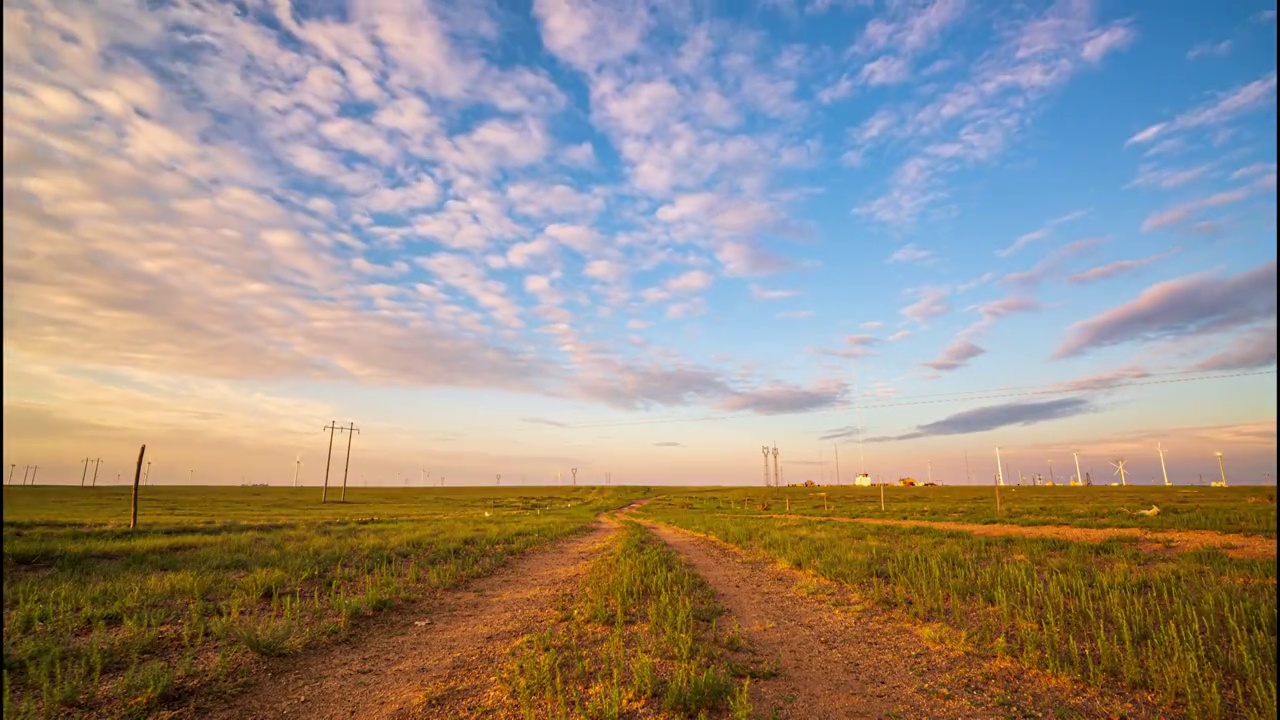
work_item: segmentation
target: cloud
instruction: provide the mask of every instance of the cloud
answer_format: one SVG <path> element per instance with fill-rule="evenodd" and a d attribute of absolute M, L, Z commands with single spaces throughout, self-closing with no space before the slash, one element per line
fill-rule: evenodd
<path fill-rule="evenodd" d="M 1069 243 L 1053 250 L 1038 263 L 1030 269 L 1006 274 L 1000 281 L 1002 284 L 1028 287 L 1035 286 L 1046 278 L 1060 271 L 1065 263 L 1072 258 L 1083 254 L 1105 242 L 1109 238 L 1103 237 L 1091 237 Z"/>
<path fill-rule="evenodd" d="M 889 336 L 886 340 L 889 342 L 896 342 L 910 337 L 913 334 L 907 330 L 901 330 Z"/>
<path fill-rule="evenodd" d="M 883 327 L 883 323 L 879 321 L 869 321 L 861 324 L 860 327 L 864 329 L 871 330 L 879 329 Z"/>
<path fill-rule="evenodd" d="M 920 292 L 920 298 L 915 302 L 901 309 L 900 314 L 904 317 L 923 325 L 929 321 L 950 312 L 951 306 L 946 300 L 949 293 L 944 289 L 934 288 L 927 288 Z"/>
<path fill-rule="evenodd" d="M 971 166 L 991 163 L 1001 156 L 1031 122 L 1047 98 L 1080 71 L 1097 67 L 1105 58 L 1131 43 L 1136 33 L 1126 21 L 1098 24 L 1093 2 L 1062 2 L 999 27 L 999 44 L 970 61 L 968 75 L 955 82 L 921 86 L 913 99 L 881 109 L 889 125 L 869 139 L 851 135 L 854 145 L 846 155 L 853 164 L 882 147 L 887 154 L 905 146 L 909 154 L 900 160 L 881 194 L 855 205 L 854 214 L 892 225 L 908 225 L 949 197 L 944 178 Z M 854 49 L 872 52 L 902 35 L 899 24 L 872 19 Z M 922 9 L 907 3 L 898 5 L 910 14 L 923 13 Z M 900 41 L 892 47 L 907 49 Z M 935 33 L 925 33 L 920 37 L 936 37 Z"/>
<path fill-rule="evenodd" d="M 1145 164 L 1140 166 L 1137 177 L 1125 187 L 1158 187 L 1164 189 L 1173 189 L 1188 184 L 1205 176 L 1213 167 L 1213 163 L 1206 163 L 1201 165 L 1184 169 L 1174 169 L 1162 168 L 1153 164 Z"/>
<path fill-rule="evenodd" d="M 1072 392 L 1095 391 L 1106 390 L 1150 377 L 1151 373 L 1144 368 L 1133 366 L 1127 366 L 1119 369 L 1077 378 L 1060 384 L 1064 391 Z"/>
<path fill-rule="evenodd" d="M 1220 207 L 1240 202 L 1254 194 L 1255 190 L 1266 186 L 1265 177 L 1250 186 L 1243 187 L 1221 192 L 1195 200 L 1180 204 L 1162 211 L 1150 214 L 1142 223 L 1141 230 L 1147 232 L 1161 229 L 1184 222 L 1200 211 L 1211 208 Z"/>
<path fill-rule="evenodd" d="M 712 275 L 700 270 L 694 270 L 669 279 L 664 285 L 665 289 L 672 293 L 693 293 L 707 289 L 713 282 Z"/>
<path fill-rule="evenodd" d="M 1226 56 L 1231 50 L 1233 43 L 1229 38 L 1218 42 L 1207 42 L 1198 44 L 1188 51 L 1186 55 L 1187 59 L 1192 60 L 1203 57 L 1213 56 L 1220 57 Z"/>
<path fill-rule="evenodd" d="M 1272 71 L 1258 79 L 1219 96 L 1213 100 L 1178 116 L 1171 120 L 1150 126 L 1130 137 L 1124 145 L 1143 144 L 1148 143 L 1163 135 L 1203 127 L 1222 124 L 1240 115 L 1274 104 L 1276 88 L 1276 72 Z"/>
<path fill-rule="evenodd" d="M 1169 256 L 1170 253 L 1159 253 L 1146 258 L 1129 260 L 1119 260 L 1072 275 L 1068 278 L 1068 282 L 1075 284 L 1083 284 L 1103 280 L 1132 271 Z"/>
<path fill-rule="evenodd" d="M 1239 168 L 1230 175 L 1230 179 L 1235 180 L 1244 180 L 1257 175 L 1275 174 L 1277 169 L 1277 164 L 1273 162 L 1269 163 L 1256 163 Z"/>
<path fill-rule="evenodd" d="M 1131 342 L 1144 342 L 1156 339 L 1200 335 L 1273 319 L 1276 312 L 1276 265 L 1274 259 L 1251 270 L 1225 277 L 1209 273 L 1201 273 L 1158 283 L 1144 290 L 1137 298 L 1089 319 L 1077 322 L 1070 327 L 1068 335 L 1052 355 L 1052 359 L 1071 357 L 1101 348 Z"/>
<path fill-rule="evenodd" d="M 682 443 L 674 441 L 665 441 L 661 442 L 656 442 L 651 445 L 658 447 L 685 447 Z"/>
<path fill-rule="evenodd" d="M 1018 237 L 1012 244 L 996 252 L 997 257 L 1008 257 L 1027 245 L 1046 239 L 1051 235 L 1054 227 L 1079 219 L 1088 213 L 1084 210 L 1077 210 L 1050 220 L 1042 227 Z"/>
<path fill-rule="evenodd" d="M 836 405 L 843 399 L 847 391 L 847 386 L 839 382 L 823 382 L 812 388 L 804 388 L 782 383 L 777 383 L 753 390 L 735 392 L 724 399 L 717 406 L 726 411 L 741 411 L 748 410 L 761 415 L 773 415 L 799 413 L 825 409 Z"/>
<path fill-rule="evenodd" d="M 798 291 L 781 289 L 768 289 L 755 284 L 749 285 L 752 299 L 767 301 L 789 299 L 798 296 Z"/>
<path fill-rule="evenodd" d="M 520 419 L 523 423 L 542 425 L 559 428 L 565 428 L 570 427 L 567 423 L 543 418 L 531 417 L 524 417 Z"/>
<path fill-rule="evenodd" d="M 921 249 L 917 247 L 913 243 L 900 247 L 885 261 L 889 263 L 900 263 L 904 262 L 925 263 L 936 258 L 935 254 L 931 251 Z"/>
<path fill-rule="evenodd" d="M 1046 422 L 1091 412 L 1096 410 L 1086 398 L 1070 397 L 1046 401 L 1013 403 L 984 407 L 957 413 L 938 421 L 919 426 L 913 431 L 899 436 L 882 436 L 867 438 L 866 442 L 886 442 L 931 437 L 979 433 L 1012 426 L 1024 426 Z"/>
<path fill-rule="evenodd" d="M 919 363 L 923 366 L 938 371 L 950 371 L 966 366 L 970 360 L 986 353 L 985 349 L 965 338 L 958 338 L 946 347 L 945 347 L 936 359 Z"/>
<path fill-rule="evenodd" d="M 1244 370 L 1268 367 L 1276 364 L 1277 352 L 1277 328 L 1274 322 L 1247 331 L 1236 338 L 1228 349 L 1211 355 L 1193 364 L 1190 369 L 1200 371 Z"/>

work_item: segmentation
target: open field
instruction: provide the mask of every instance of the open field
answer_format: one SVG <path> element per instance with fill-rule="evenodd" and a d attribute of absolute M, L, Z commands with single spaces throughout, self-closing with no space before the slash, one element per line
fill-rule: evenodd
<path fill-rule="evenodd" d="M 1055 538 L 1004 537 L 922 527 L 816 521 L 816 515 L 965 519 L 977 523 L 1008 520 L 975 507 L 981 500 L 974 488 L 890 488 L 885 503 L 901 510 L 880 513 L 878 488 L 831 491 L 827 511 L 812 488 L 793 488 L 777 494 L 736 490 L 675 493 L 647 505 L 643 514 L 850 587 L 863 598 L 926 623 L 936 623 L 959 632 L 962 643 L 1016 658 L 1027 665 L 1082 680 L 1096 687 L 1120 686 L 1196 717 L 1270 717 L 1276 706 L 1276 567 L 1273 543 L 1270 558 L 1240 560 L 1210 548 L 1175 553 L 1153 552 L 1136 538 L 1126 537 L 1099 542 L 1077 542 Z M 1006 486 L 1004 495 L 1023 496 L 1005 505 L 1006 513 L 1034 513 L 1036 523 L 1126 527 L 1135 519 L 1109 511 L 1112 488 L 1024 489 L 1012 494 Z M 1222 497 L 1186 502 L 1164 527 L 1227 528 L 1274 534 L 1274 504 L 1247 503 L 1248 496 L 1274 496 L 1274 488 L 1233 489 L 1236 505 Z M 1125 489 L 1125 500 L 1137 508 L 1159 503 L 1163 516 L 1169 489 Z M 797 519 L 761 517 L 788 497 Z M 1269 522 L 1254 507 L 1272 513 Z"/>
<path fill-rule="evenodd" d="M 5 718 L 473 717 L 652 718 L 955 717 L 1272 717 L 1276 706 L 1275 488 L 1003 488 L 1003 513 L 995 513 L 993 488 L 886 488 L 883 512 L 878 488 L 482 488 L 348 489 L 348 503 L 320 505 L 318 488 L 146 488 L 138 530 L 128 531 L 128 488 L 5 488 L 4 524 Z M 1134 534 L 1101 538 L 1080 532 L 1084 527 Z M 1255 555 L 1243 559 L 1226 554 L 1247 540 Z M 1123 512 L 1159 505 L 1154 518 Z"/>
<path fill-rule="evenodd" d="M 138 530 L 128 531 L 128 488 L 4 488 L 4 660 L 6 717 L 141 717 L 196 688 L 236 680 L 253 657 L 289 655 L 342 636 L 358 619 L 492 571 L 515 555 L 559 537 L 582 531 L 600 511 L 623 505 L 640 490 L 616 488 L 540 489 L 348 490 L 348 503 L 321 505 L 315 488 L 146 488 Z"/>

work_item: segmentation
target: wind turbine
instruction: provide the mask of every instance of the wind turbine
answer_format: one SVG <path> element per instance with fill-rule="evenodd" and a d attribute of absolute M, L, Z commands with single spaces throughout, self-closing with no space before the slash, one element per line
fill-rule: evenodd
<path fill-rule="evenodd" d="M 1162 448 L 1162 443 L 1158 443 L 1157 448 L 1160 457 L 1162 472 L 1164 483 L 1167 486 L 1171 485 L 1167 475 L 1167 471 L 1164 458 L 1164 452 Z"/>
<path fill-rule="evenodd" d="M 1122 486 L 1126 485 L 1124 465 L 1126 461 L 1123 459 L 1119 459 L 1115 462 L 1108 463 L 1117 469 L 1112 475 L 1117 475 L 1120 477 Z"/>
<path fill-rule="evenodd" d="M 1223 461 L 1223 453 L 1219 451 L 1215 451 L 1214 455 L 1215 455 L 1218 461 L 1219 466 L 1222 479 L 1222 486 L 1227 488 L 1227 481 L 1224 468 Z"/>

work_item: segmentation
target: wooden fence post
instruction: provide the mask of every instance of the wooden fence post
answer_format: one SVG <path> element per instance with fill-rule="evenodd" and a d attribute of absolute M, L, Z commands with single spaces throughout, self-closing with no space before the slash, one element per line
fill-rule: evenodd
<path fill-rule="evenodd" d="M 133 484 L 132 495 L 132 503 L 130 529 L 134 529 L 137 525 L 138 505 L 138 496 L 139 484 L 145 451 L 145 443 L 140 448 Z"/>

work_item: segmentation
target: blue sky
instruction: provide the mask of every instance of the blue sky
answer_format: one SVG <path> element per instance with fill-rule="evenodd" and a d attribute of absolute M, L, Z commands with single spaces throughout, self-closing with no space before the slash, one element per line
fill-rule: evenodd
<path fill-rule="evenodd" d="M 5 455 L 11 465 L 40 464 L 49 480 L 75 481 L 85 453 L 123 465 L 140 441 L 152 445 L 158 482 L 185 482 L 196 466 L 205 482 L 288 481 L 299 457 L 308 483 L 318 483 L 329 419 L 353 419 L 362 429 L 352 467 L 378 484 L 424 473 L 481 483 L 497 473 L 543 481 L 572 466 L 637 482 L 758 482 L 758 446 L 778 442 L 791 479 L 828 478 L 838 444 L 848 479 L 860 450 L 868 473 L 965 478 L 964 452 L 981 459 L 977 482 L 994 472 L 993 446 L 1033 473 L 1081 448 L 1097 466 L 1124 456 L 1145 482 L 1158 468 L 1157 441 L 1173 449 L 1179 481 L 1215 469 L 1212 450 L 1224 450 L 1242 480 L 1275 478 L 1276 17 L 1273 4 L 777 0 L 770 2 L 264 2 L 64 3 L 44 1 L 5 4 Z"/>

